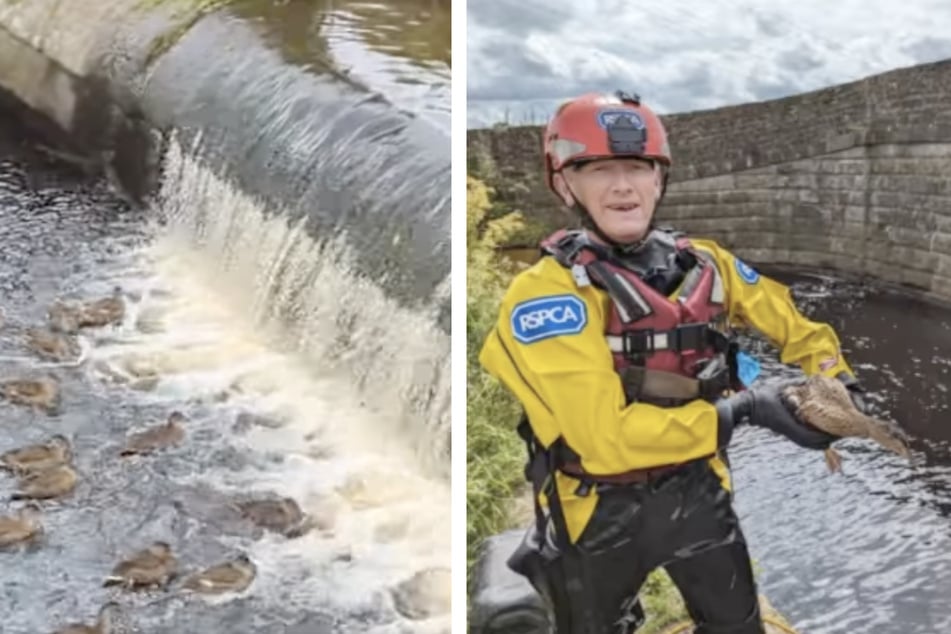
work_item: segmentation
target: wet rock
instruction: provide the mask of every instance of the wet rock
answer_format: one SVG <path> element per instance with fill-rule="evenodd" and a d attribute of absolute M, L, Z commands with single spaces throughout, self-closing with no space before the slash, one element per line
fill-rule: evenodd
<path fill-rule="evenodd" d="M 391 592 L 395 608 L 401 614 L 407 618 L 415 620 L 425 619 L 440 615 L 449 613 L 451 598 L 451 577 L 449 569 L 443 568 L 433 568 L 420 571 L 397 585 Z"/>

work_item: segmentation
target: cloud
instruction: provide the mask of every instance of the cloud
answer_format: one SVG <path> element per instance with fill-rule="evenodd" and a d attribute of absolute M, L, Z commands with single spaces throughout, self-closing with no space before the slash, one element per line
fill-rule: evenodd
<path fill-rule="evenodd" d="M 661 113 L 681 112 L 778 97 L 850 81 L 895 68 L 951 56 L 951 4 L 943 0 L 880 0 L 873 9 L 863 0 L 840 0 L 834 4 L 818 0 L 801 0 L 794 4 L 778 4 L 770 0 L 736 0 L 730 3 L 712 3 L 702 0 L 659 3 L 632 3 L 625 0 L 587 0 L 583 3 L 556 3 L 539 0 L 482 0 L 470 3 L 467 27 L 468 122 L 470 127 L 487 126 L 504 119 L 510 123 L 539 123 L 563 100 L 591 90 L 610 91 L 620 88 L 637 92 Z"/>

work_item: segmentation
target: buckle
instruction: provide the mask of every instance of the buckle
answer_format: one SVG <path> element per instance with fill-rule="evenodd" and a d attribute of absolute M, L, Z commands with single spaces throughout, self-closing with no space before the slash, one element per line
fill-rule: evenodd
<path fill-rule="evenodd" d="M 730 388 L 731 384 L 729 366 L 723 366 L 717 373 L 710 377 L 698 381 L 698 394 L 700 398 L 710 401 L 718 399 L 724 391 Z"/>
<path fill-rule="evenodd" d="M 655 329 L 645 329 L 636 331 L 627 331 L 623 333 L 622 340 L 622 348 L 624 355 L 629 357 L 647 354 L 652 354 L 656 351 L 655 344 Z"/>
<path fill-rule="evenodd" d="M 707 329 L 707 324 L 690 324 L 679 326 L 675 330 L 676 334 L 673 338 L 677 347 L 671 346 L 671 348 L 679 352 L 685 350 L 701 350 L 706 342 L 705 332 Z"/>

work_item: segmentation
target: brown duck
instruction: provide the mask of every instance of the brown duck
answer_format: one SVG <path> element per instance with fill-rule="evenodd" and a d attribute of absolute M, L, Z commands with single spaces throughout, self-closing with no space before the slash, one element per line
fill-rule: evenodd
<path fill-rule="evenodd" d="M 13 404 L 40 409 L 48 413 L 54 413 L 59 407 L 60 393 L 58 383 L 49 377 L 39 379 L 13 379 L 0 382 L 0 395 L 8 401 Z"/>
<path fill-rule="evenodd" d="M 65 496 L 74 490 L 78 480 L 76 472 L 68 465 L 63 464 L 46 470 L 29 473 L 21 478 L 19 482 L 19 490 L 11 496 L 11 500 L 30 499 L 51 499 Z"/>
<path fill-rule="evenodd" d="M 102 606 L 98 614 L 98 617 L 95 625 L 87 625 L 80 623 L 71 624 L 55 631 L 53 634 L 111 634 L 114 632 L 115 624 L 119 611 L 119 605 L 115 602 L 109 602 Z"/>
<path fill-rule="evenodd" d="M 57 332 L 71 334 L 78 332 L 82 307 L 77 301 L 66 301 L 57 299 L 50 306 L 47 311 L 47 319 L 51 329 Z"/>
<path fill-rule="evenodd" d="M 80 357 L 82 351 L 78 341 L 75 337 L 45 329 L 29 328 L 26 332 L 26 345 L 42 358 L 59 362 L 74 361 Z"/>
<path fill-rule="evenodd" d="M 100 327 L 121 321 L 125 314 L 125 305 L 121 290 L 117 286 L 112 296 L 86 302 L 79 302 L 75 300 L 63 300 L 57 299 L 49 308 L 47 312 L 48 320 L 52 329 L 64 333 L 76 333 L 80 328 L 89 327 Z"/>
<path fill-rule="evenodd" d="M 235 504 L 240 513 L 256 525 L 288 537 L 297 537 L 303 535 L 310 527 L 309 518 L 305 515 L 296 501 L 287 497 L 275 499 L 262 499 L 240 502 Z"/>
<path fill-rule="evenodd" d="M 79 327 L 100 327 L 114 323 L 121 322 L 125 314 L 125 304 L 121 289 L 116 286 L 112 296 L 84 303 L 80 314 Z"/>
<path fill-rule="evenodd" d="M 57 434 L 42 444 L 31 445 L 8 451 L 0 455 L 0 468 L 5 468 L 20 474 L 24 474 L 48 469 L 69 463 L 72 457 L 72 452 L 69 440 L 65 436 Z"/>
<path fill-rule="evenodd" d="M 211 567 L 188 578 L 185 582 L 183 588 L 205 594 L 218 594 L 230 592 L 240 592 L 246 589 L 252 582 L 256 575 L 256 566 L 247 555 L 242 553 L 233 559 Z"/>
<path fill-rule="evenodd" d="M 870 417 L 862 413 L 854 406 L 847 389 L 839 380 L 821 375 L 814 375 L 801 384 L 789 387 L 784 390 L 784 396 L 802 420 L 822 430 L 840 437 L 851 437 L 868 438 L 875 441 L 885 448 L 907 459 L 911 456 L 905 435 L 896 425 Z M 824 452 L 830 472 L 841 471 L 841 456 L 831 447 Z"/>
<path fill-rule="evenodd" d="M 119 585 L 127 589 L 155 586 L 166 586 L 175 575 L 177 570 L 177 560 L 172 553 L 170 545 L 161 541 L 156 541 L 147 548 L 135 553 L 129 558 L 116 565 L 104 582 L 103 586 Z"/>
<path fill-rule="evenodd" d="M 40 519 L 40 509 L 35 503 L 29 503 L 18 511 L 18 515 L 10 516 L 0 516 L 0 548 L 8 548 L 27 541 L 42 533 L 43 529 Z"/>
<path fill-rule="evenodd" d="M 165 424 L 159 425 L 130 436 L 125 446 L 120 452 L 120 456 L 127 456 L 150 453 L 160 449 L 180 444 L 184 439 L 185 431 L 181 424 L 187 418 L 180 412 L 174 411 L 169 416 Z"/>

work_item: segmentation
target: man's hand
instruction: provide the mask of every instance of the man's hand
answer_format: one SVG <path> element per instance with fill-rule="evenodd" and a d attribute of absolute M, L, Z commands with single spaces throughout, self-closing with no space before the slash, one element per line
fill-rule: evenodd
<path fill-rule="evenodd" d="M 716 405 L 720 422 L 720 447 L 725 446 L 724 441 L 728 444 L 732 434 L 733 427 L 745 420 L 754 425 L 765 427 L 788 438 L 801 447 L 819 450 L 827 449 L 838 437 L 820 430 L 797 418 L 782 397 L 782 392 L 786 387 L 801 382 L 797 380 L 779 382 L 767 385 L 759 386 L 740 392 L 720 401 Z"/>

